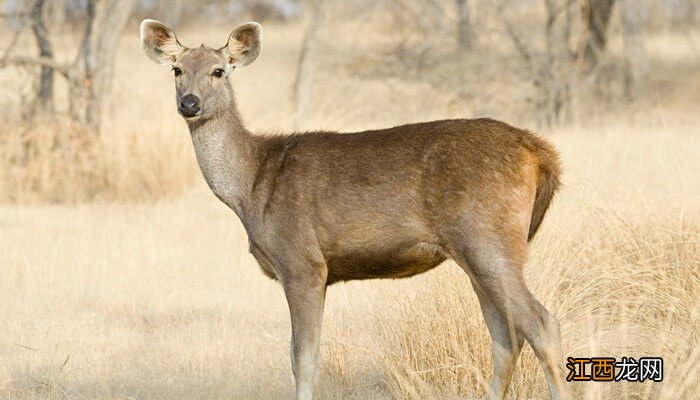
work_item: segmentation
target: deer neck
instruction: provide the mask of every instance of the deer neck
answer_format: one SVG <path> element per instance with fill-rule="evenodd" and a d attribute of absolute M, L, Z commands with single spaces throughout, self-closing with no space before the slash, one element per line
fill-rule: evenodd
<path fill-rule="evenodd" d="M 202 173 L 209 187 L 218 198 L 232 209 L 242 218 L 250 195 L 257 166 L 256 157 L 257 151 L 254 137 L 244 126 L 236 107 L 232 91 L 229 85 L 226 95 L 228 104 L 222 107 L 220 112 L 207 120 L 189 124 L 192 139 L 197 160 Z"/>

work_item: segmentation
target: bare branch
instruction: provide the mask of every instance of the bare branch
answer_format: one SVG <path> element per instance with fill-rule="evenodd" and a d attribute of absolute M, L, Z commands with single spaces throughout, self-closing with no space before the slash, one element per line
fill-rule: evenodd
<path fill-rule="evenodd" d="M 71 80 L 70 71 L 70 66 L 56 61 L 52 59 L 47 58 L 23 56 L 15 56 L 13 57 L 6 57 L 0 60 L 0 68 L 14 65 L 37 66 L 47 67 L 52 69 L 66 78 L 66 79 Z"/>
<path fill-rule="evenodd" d="M 11 18 L 25 19 L 29 18 L 31 13 L 27 12 L 22 12 L 20 13 L 0 13 L 0 18 L 13 19 Z"/>
<path fill-rule="evenodd" d="M 43 59 L 53 59 L 53 49 L 46 26 L 44 22 L 44 18 L 46 5 L 45 0 L 36 0 L 31 10 L 32 30 L 39 49 L 39 56 Z M 39 104 L 45 113 L 51 110 L 50 104 L 53 99 L 53 69 L 43 65 L 41 69 L 37 97 Z"/>

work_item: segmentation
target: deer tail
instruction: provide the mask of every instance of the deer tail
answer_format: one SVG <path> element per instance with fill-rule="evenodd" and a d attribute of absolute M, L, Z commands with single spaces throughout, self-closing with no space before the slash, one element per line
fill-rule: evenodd
<path fill-rule="evenodd" d="M 528 241 L 531 241 L 538 229 L 546 213 L 556 192 L 559 188 L 561 184 L 560 180 L 561 168 L 558 153 L 550 143 L 542 139 L 538 138 L 538 144 L 535 150 L 539 160 L 539 174 L 535 199 L 531 216 L 530 226 L 528 236 Z"/>

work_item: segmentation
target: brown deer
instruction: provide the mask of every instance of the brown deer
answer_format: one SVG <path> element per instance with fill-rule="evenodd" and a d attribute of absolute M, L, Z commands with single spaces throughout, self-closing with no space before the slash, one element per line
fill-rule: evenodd
<path fill-rule="evenodd" d="M 201 171 L 213 193 L 236 213 L 248 233 L 250 250 L 265 274 L 281 283 L 288 302 L 292 324 L 291 357 L 297 399 L 311 399 L 316 375 L 326 288 L 333 283 L 357 279 L 402 278 L 426 272 L 450 258 L 469 274 L 493 342 L 493 379 L 487 395 L 492 398 L 504 398 L 514 366 L 525 339 L 530 343 L 543 368 L 552 398 L 565 398 L 558 321 L 531 295 L 522 276 L 529 241 L 533 238 L 558 187 L 560 172 L 558 154 L 549 142 L 531 133 L 491 119 L 443 120 L 354 133 L 312 132 L 280 136 L 254 135 L 246 129 L 237 110 L 232 84 L 227 78 L 234 69 L 252 63 L 261 52 L 262 26 L 251 21 L 232 31 L 225 46 L 217 49 L 204 46 L 190 49 L 180 44 L 173 31 L 160 22 L 145 19 L 140 26 L 142 45 L 150 60 L 173 68 L 178 110 L 187 122 Z"/>

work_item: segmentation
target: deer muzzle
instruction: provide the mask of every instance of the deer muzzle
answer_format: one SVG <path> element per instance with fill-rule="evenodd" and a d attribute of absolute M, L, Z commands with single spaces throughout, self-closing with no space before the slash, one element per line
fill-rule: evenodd
<path fill-rule="evenodd" d="M 199 113 L 201 109 L 200 100 L 196 95 L 192 94 L 187 94 L 181 98 L 178 107 L 178 111 L 182 116 L 186 118 L 190 118 L 195 116 Z"/>

